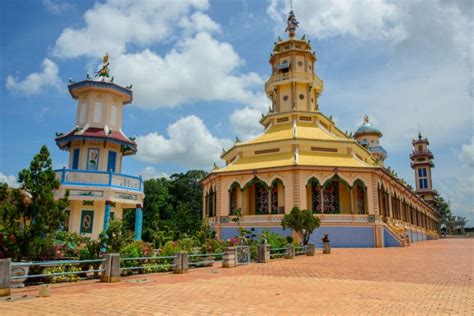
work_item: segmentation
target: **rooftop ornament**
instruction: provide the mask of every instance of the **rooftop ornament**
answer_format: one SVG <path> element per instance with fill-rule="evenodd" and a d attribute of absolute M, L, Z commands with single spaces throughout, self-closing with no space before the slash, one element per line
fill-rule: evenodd
<path fill-rule="evenodd" d="M 289 13 L 287 21 L 287 26 L 285 30 L 285 32 L 288 32 L 290 37 L 294 37 L 296 32 L 296 30 L 298 27 L 299 22 L 297 21 L 294 13 L 292 9 Z"/>
<path fill-rule="evenodd" d="M 102 81 L 105 81 L 105 78 L 110 78 L 109 73 L 109 55 L 106 53 L 103 58 L 103 63 L 102 67 L 95 75 L 95 77 L 102 77 Z"/>

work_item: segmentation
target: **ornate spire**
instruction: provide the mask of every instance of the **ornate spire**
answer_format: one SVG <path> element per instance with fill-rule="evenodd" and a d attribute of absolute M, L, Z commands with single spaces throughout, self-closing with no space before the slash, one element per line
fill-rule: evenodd
<path fill-rule="evenodd" d="M 294 37 L 295 35 L 296 30 L 298 27 L 299 22 L 297 21 L 294 13 L 292 9 L 291 9 L 288 16 L 287 23 L 287 28 L 286 26 L 285 32 L 288 32 L 290 37 Z"/>

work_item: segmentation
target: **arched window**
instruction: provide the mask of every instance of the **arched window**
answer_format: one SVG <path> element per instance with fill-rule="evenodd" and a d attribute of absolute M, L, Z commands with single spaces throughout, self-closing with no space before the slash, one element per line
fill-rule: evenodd
<path fill-rule="evenodd" d="M 206 203 L 208 206 L 208 216 L 211 217 L 217 216 L 216 215 L 216 195 L 213 189 L 214 188 L 211 188 L 208 195 L 207 196 L 207 203 Z"/>
<path fill-rule="evenodd" d="M 268 214 L 269 206 L 269 196 L 267 186 L 262 182 L 259 181 L 255 183 L 256 213 L 259 214 Z"/>
<path fill-rule="evenodd" d="M 312 212 L 318 214 L 322 213 L 321 202 L 320 186 L 318 181 L 314 178 L 312 178 L 309 182 L 311 193 L 311 208 Z"/>
<path fill-rule="evenodd" d="M 358 180 L 356 180 L 355 185 L 356 195 L 357 201 L 356 208 L 356 212 L 359 214 L 364 214 L 366 213 L 365 208 L 365 187 L 362 181 Z"/>
<path fill-rule="evenodd" d="M 334 178 L 332 179 L 327 181 L 325 185 L 324 184 L 323 199 L 324 213 L 334 214 L 338 214 L 340 212 L 339 203 L 339 180 Z"/>
<path fill-rule="evenodd" d="M 229 191 L 229 214 L 231 215 L 235 215 L 235 211 L 237 210 L 237 191 L 239 188 L 239 187 L 238 183 L 234 182 L 231 186 L 231 187 Z"/>
<path fill-rule="evenodd" d="M 283 185 L 282 181 L 280 179 L 276 179 L 272 182 L 271 191 L 271 206 L 271 213 L 274 214 L 283 213 L 284 211 L 284 206 L 279 204 L 279 200 L 281 200 L 281 197 L 279 197 L 279 187 L 282 187 Z M 283 212 L 279 211 L 282 210 Z"/>

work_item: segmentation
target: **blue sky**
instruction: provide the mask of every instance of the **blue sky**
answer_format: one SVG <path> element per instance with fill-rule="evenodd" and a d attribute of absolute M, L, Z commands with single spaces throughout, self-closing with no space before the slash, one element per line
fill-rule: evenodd
<path fill-rule="evenodd" d="M 75 104 L 67 92 L 68 77 L 78 82 L 97 69 L 105 52 L 111 55 L 111 72 L 118 84 L 133 84 L 135 102 L 125 110 L 123 130 L 130 136 L 138 136 L 139 154 L 124 160 L 123 172 L 151 177 L 194 168 L 210 169 L 224 147 L 229 148 L 236 136 L 245 139 L 262 132 L 257 120 L 270 104 L 263 94 L 263 85 L 270 72 L 268 57 L 277 36 L 282 36 L 290 1 L 246 1 L 240 0 L 218 1 L 197 0 L 183 1 L 26 1 L 2 1 L 0 46 L 1 52 L 0 180 L 14 182 L 19 170 L 27 165 L 43 143 L 49 147 L 56 168 L 66 165 L 67 153 L 58 150 L 54 142 L 55 132 L 66 132 L 74 126 Z M 355 130 L 366 113 L 384 134 L 382 142 L 390 155 L 386 163 L 413 185 L 413 176 L 408 156 L 412 149 L 411 140 L 420 131 L 429 138 L 435 158 L 434 187 L 451 202 L 454 211 L 474 222 L 473 198 L 474 176 L 473 147 L 472 6 L 469 1 L 377 1 L 293 0 L 293 6 L 300 25 L 299 34 L 310 38 L 318 58 L 316 71 L 326 86 L 319 102 L 321 111 L 333 116 L 341 130 Z"/>

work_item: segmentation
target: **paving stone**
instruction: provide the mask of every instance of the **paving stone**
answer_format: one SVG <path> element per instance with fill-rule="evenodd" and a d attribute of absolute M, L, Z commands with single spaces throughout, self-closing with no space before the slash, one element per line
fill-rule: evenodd
<path fill-rule="evenodd" d="M 473 263 L 474 239 L 451 239 L 416 243 L 406 248 L 349 249 L 334 249 L 331 255 L 322 255 L 319 248 L 314 257 L 299 256 L 291 260 L 284 259 L 274 260 L 266 264 L 252 264 L 231 269 L 207 268 L 193 269 L 187 274 L 178 275 L 169 273 L 140 275 L 123 278 L 121 283 L 99 283 L 94 280 L 71 284 L 67 283 L 51 285 L 51 297 L 9 302 L 0 301 L 0 315 L 27 314 L 80 314 L 191 315 L 285 315 L 346 314 L 438 315 L 443 314 L 474 315 Z M 36 295 L 38 286 L 12 290 L 12 295 Z"/>

